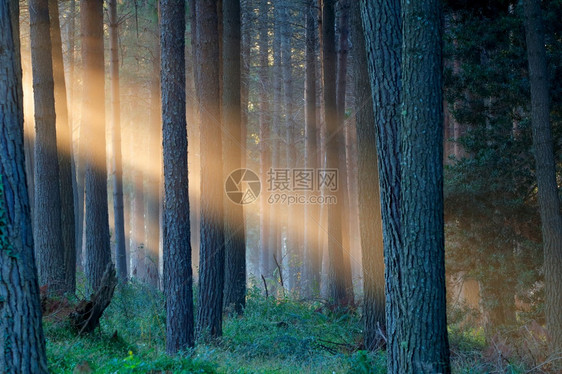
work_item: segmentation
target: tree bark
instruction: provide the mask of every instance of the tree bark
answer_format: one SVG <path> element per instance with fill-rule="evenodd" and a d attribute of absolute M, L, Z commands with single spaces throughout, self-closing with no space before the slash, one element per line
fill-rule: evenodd
<path fill-rule="evenodd" d="M 316 86 L 316 22 L 318 14 L 316 6 L 317 0 L 309 0 L 306 11 L 306 44 L 305 87 L 305 169 L 316 169 L 318 166 L 317 160 L 318 148 L 317 142 L 318 134 L 317 124 L 316 97 L 317 93 Z M 319 244 L 318 235 L 319 210 L 316 205 L 305 204 L 304 237 L 304 243 L 303 294 L 308 297 L 311 297 L 319 292 L 320 286 L 321 258 L 321 248 Z"/>
<path fill-rule="evenodd" d="M 83 76 L 82 112 L 83 140 L 86 145 L 85 154 L 86 161 L 85 182 L 85 270 L 88 282 L 88 291 L 92 292 L 99 288 L 102 277 L 107 265 L 111 260 L 108 215 L 107 180 L 105 125 L 104 62 L 103 21 L 103 3 L 96 0 L 81 0 L 82 50 Z"/>
<path fill-rule="evenodd" d="M 337 55 L 336 98 L 337 125 L 338 131 L 338 176 L 342 199 L 340 205 L 340 209 L 342 228 L 342 239 L 341 243 L 343 260 L 342 268 L 343 267 L 345 287 L 349 303 L 353 304 L 354 300 L 351 263 L 352 251 L 350 236 L 350 204 L 349 193 L 350 187 L 348 180 L 347 149 L 346 150 L 347 136 L 347 125 L 345 121 L 347 78 L 347 72 L 349 48 L 349 10 L 350 6 L 348 0 L 339 0 L 339 15 L 337 21 L 338 40 L 339 48 Z"/>
<path fill-rule="evenodd" d="M 58 4 L 56 0 L 49 0 L 50 30 L 52 45 L 53 75 L 56 118 L 57 146 L 58 151 L 60 199 L 61 203 L 61 225 L 64 253 L 64 262 L 65 276 L 64 291 L 74 295 L 76 285 L 76 251 L 75 228 L 74 193 L 75 181 L 74 181 L 73 158 L 72 129 L 69 121 L 67 95 L 64 70 L 60 23 L 59 18 Z"/>
<path fill-rule="evenodd" d="M 115 248 L 116 270 L 119 281 L 124 284 L 127 280 L 127 270 L 124 221 L 123 186 L 122 154 L 121 147 L 120 103 L 119 62 L 119 53 L 118 49 L 119 27 L 117 17 L 117 0 L 109 0 L 109 18 L 110 50 L 111 58 L 110 63 L 112 100 L 111 104 L 112 110 L 113 158 L 113 173 L 114 171 L 113 186 L 114 222 Z"/>
<path fill-rule="evenodd" d="M 367 60 L 364 35 L 360 16 L 360 6 L 358 2 L 352 2 L 352 28 L 356 121 L 358 160 L 358 184 L 360 232 L 362 256 L 364 299 L 364 318 L 365 326 L 363 334 L 366 348 L 370 350 L 378 349 L 383 342 L 381 333 L 385 327 L 385 304 L 383 239 L 381 211 L 381 198 L 379 184 L 379 174 L 377 164 L 376 130 L 374 125 L 375 121 L 372 103 L 372 94 L 366 62 Z"/>
<path fill-rule="evenodd" d="M 337 191 L 325 191 L 335 196 L 336 202 L 328 206 L 328 290 L 331 301 L 337 305 L 342 306 L 349 304 L 348 292 L 346 286 L 342 241 L 342 217 L 343 195 L 341 191 L 341 173 L 338 169 L 339 165 L 339 150 L 343 145 L 343 132 L 338 130 L 337 107 L 337 96 L 335 79 L 337 72 L 337 59 L 335 29 L 335 0 L 324 0 L 322 6 L 322 37 L 323 63 L 324 105 L 326 128 L 326 168 L 338 170 L 337 177 Z"/>
<path fill-rule="evenodd" d="M 226 136 L 223 140 L 225 180 L 234 171 L 242 167 L 242 158 L 245 153 L 246 134 L 242 133 L 241 116 L 241 19 L 240 0 L 223 0 L 223 78 L 222 122 L 224 126 Z M 226 306 L 232 305 L 237 313 L 241 314 L 245 305 L 246 285 L 246 257 L 244 217 L 243 206 L 226 199 L 225 204 L 225 276 L 224 301 Z"/>
<path fill-rule="evenodd" d="M 198 82 L 200 109 L 201 155 L 201 234 L 199 286 L 199 298 L 197 318 L 197 333 L 203 338 L 214 338 L 222 335 L 222 321 L 225 253 L 224 249 L 223 200 L 224 188 L 222 174 L 223 169 L 222 160 L 222 145 L 220 99 L 220 85 L 219 22 L 219 18 L 216 0 L 201 0 L 196 3 L 197 25 L 197 60 L 202 62 L 199 67 Z"/>
<path fill-rule="evenodd" d="M 0 2 L 0 67 L 0 147 L 0 372 L 13 374 L 22 373 L 48 373 L 45 343 L 42 326 L 37 271 L 35 266 L 30 208 L 26 184 L 24 152 L 23 113 L 23 96 L 22 92 L 18 0 Z"/>
<path fill-rule="evenodd" d="M 447 331 L 444 249 L 443 182 L 443 108 L 442 67 L 442 17 L 441 0 L 418 2 L 403 0 L 401 4 L 403 17 L 402 74 L 402 121 L 401 144 L 402 155 L 401 170 L 401 208 L 403 248 L 392 256 L 392 260 L 397 262 L 399 267 L 398 277 L 392 279 L 393 291 L 402 310 L 398 325 L 397 336 L 399 349 L 390 351 L 389 360 L 394 362 L 396 373 L 447 373 L 451 372 Z"/>
<path fill-rule="evenodd" d="M 386 328 L 388 354 L 393 355 L 399 351 L 401 342 L 397 334 L 398 322 L 401 316 L 393 282 L 398 280 L 399 268 L 394 256 L 402 249 L 400 201 L 401 177 L 400 164 L 401 160 L 400 141 L 400 120 L 401 62 L 401 13 L 400 0 L 389 0 L 371 1 L 361 0 L 361 14 L 364 28 L 368 68 L 370 78 L 377 140 L 376 145 L 379 172 L 384 255 L 385 262 Z M 399 372 L 397 362 L 393 359 L 388 361 L 388 372 L 393 373 Z"/>
<path fill-rule="evenodd" d="M 165 191 L 163 216 L 164 286 L 166 301 L 167 318 L 166 351 L 170 354 L 175 354 L 179 351 L 194 346 L 194 322 L 189 209 L 187 147 L 185 79 L 185 0 L 160 0 L 161 87 L 162 99 L 164 186 Z"/>
<path fill-rule="evenodd" d="M 157 47 L 153 56 L 151 84 L 150 130 L 147 147 L 149 155 L 158 155 L 158 157 L 151 157 L 148 161 L 149 168 L 147 175 L 145 196 L 146 204 L 145 218 L 146 226 L 144 266 L 146 271 L 146 281 L 154 287 L 158 287 L 159 281 L 159 243 L 160 239 L 159 220 L 159 209 L 161 204 L 160 191 L 162 167 L 161 150 L 162 141 L 160 128 L 161 120 L 161 99 L 159 74 L 160 68 L 160 51 Z"/>
<path fill-rule="evenodd" d="M 50 29 L 48 4 L 48 0 L 30 0 L 29 5 L 30 13 L 32 66 L 33 70 L 33 82 L 35 117 L 35 156 L 34 179 L 35 187 L 34 200 L 35 204 L 34 215 L 34 237 L 38 263 L 40 284 L 48 286 L 48 292 L 54 294 L 63 294 L 65 286 L 64 252 L 61 225 L 61 204 L 59 184 L 59 168 L 57 152 L 56 122 Z"/>
<path fill-rule="evenodd" d="M 536 163 L 536 174 L 544 251 L 545 307 L 545 311 L 547 326 L 553 345 L 553 352 L 562 350 L 562 284 L 562 219 L 556 179 L 556 170 L 550 121 L 550 105 L 549 86 L 543 24 L 540 3 L 536 0 L 524 0 L 525 25 L 531 94 L 531 115 L 533 138 L 533 146 Z"/>

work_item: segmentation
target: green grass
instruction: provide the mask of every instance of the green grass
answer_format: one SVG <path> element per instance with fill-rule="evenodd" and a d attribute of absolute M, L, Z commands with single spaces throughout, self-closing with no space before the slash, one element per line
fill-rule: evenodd
<path fill-rule="evenodd" d="M 100 328 L 90 335 L 77 337 L 65 319 L 56 317 L 56 313 L 45 318 L 45 327 L 49 367 L 52 373 L 293 373 L 386 373 L 386 356 L 384 352 L 369 353 L 359 349 L 362 345 L 360 311 L 332 311 L 319 302 L 303 302 L 287 298 L 281 299 L 265 298 L 258 288 L 249 289 L 244 316 L 226 316 L 223 325 L 223 337 L 212 344 L 198 343 L 195 349 L 170 357 L 165 352 L 165 302 L 161 292 L 133 282 L 117 290 L 111 304 L 102 318 Z M 453 372 L 471 374 L 497 372 L 523 373 L 527 370 L 518 361 L 508 362 L 488 346 L 482 329 L 453 324 L 449 329 Z M 86 365 L 90 370 L 78 370 Z"/>
<path fill-rule="evenodd" d="M 289 299 L 275 300 L 271 298 L 267 299 L 256 289 L 250 290 L 244 316 L 231 316 L 225 318 L 223 326 L 224 337 L 213 344 L 198 344 L 194 350 L 172 357 L 165 354 L 165 318 L 164 299 L 161 293 L 136 283 L 132 283 L 117 290 L 112 303 L 103 316 L 100 328 L 91 335 L 78 337 L 71 331 L 66 321 L 48 317 L 45 321 L 49 367 L 52 373 L 70 373 L 86 365 L 95 373 L 155 373 L 159 372 L 180 373 L 291 373 L 299 372 L 322 373 L 384 373 L 385 357 L 382 353 L 367 353 L 358 349 L 361 338 L 361 321 L 357 312 L 330 312 L 320 302 L 304 303 Z"/>

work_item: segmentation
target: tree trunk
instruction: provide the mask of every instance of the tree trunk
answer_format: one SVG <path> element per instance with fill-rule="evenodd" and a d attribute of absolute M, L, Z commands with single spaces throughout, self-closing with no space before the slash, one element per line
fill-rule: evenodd
<path fill-rule="evenodd" d="M 59 182 L 61 205 L 61 225 L 64 253 L 64 260 L 65 278 L 64 291 L 74 295 L 76 285 L 76 252 L 75 229 L 74 193 L 73 156 L 72 131 L 68 114 L 67 93 L 64 72 L 63 57 L 58 5 L 56 0 L 49 0 L 50 30 L 52 45 L 52 51 L 56 124 L 59 171 Z"/>
<path fill-rule="evenodd" d="M 393 256 L 400 251 L 402 246 L 401 231 L 400 198 L 401 179 L 400 168 L 400 126 L 401 56 L 401 20 L 399 0 L 389 0 L 371 1 L 361 0 L 361 13 L 365 36 L 365 44 L 371 87 L 377 139 L 376 147 L 378 158 L 378 166 L 381 194 L 383 241 L 385 265 L 386 323 L 387 347 L 389 355 L 398 352 L 401 343 L 397 334 L 397 323 L 401 315 L 392 282 L 399 270 L 398 266 Z M 389 373 L 398 373 L 397 362 L 388 360 Z"/>
<path fill-rule="evenodd" d="M 338 132 L 338 176 L 342 199 L 340 206 L 342 229 L 342 245 L 343 267 L 345 286 L 349 304 L 353 304 L 354 302 L 351 261 L 351 252 L 352 250 L 350 236 L 350 207 L 348 175 L 346 143 L 347 143 L 347 126 L 345 122 L 346 97 L 347 81 L 347 73 L 349 46 L 348 40 L 349 36 L 349 10 L 350 6 L 348 0 L 339 0 L 340 13 L 337 22 L 339 49 L 337 56 L 336 99 L 337 124 Z"/>
<path fill-rule="evenodd" d="M 13 374 L 20 373 L 48 373 L 45 343 L 42 326 L 38 281 L 34 258 L 32 227 L 25 172 L 23 121 L 23 96 L 22 92 L 18 1 L 0 1 L 0 67 L 0 114 L 0 196 L 0 372 Z"/>
<path fill-rule="evenodd" d="M 305 77 L 305 155 L 304 157 L 306 169 L 315 169 L 318 167 L 317 162 L 317 155 L 318 151 L 317 140 L 318 135 L 316 118 L 317 114 L 316 107 L 316 28 L 317 11 L 316 6 L 316 0 L 310 0 L 306 10 L 306 54 Z M 311 297 L 319 292 L 321 267 L 320 256 L 320 248 L 318 238 L 319 208 L 315 205 L 305 204 L 304 237 L 303 295 L 307 297 Z M 306 194 L 310 197 L 310 192 Z"/>
<path fill-rule="evenodd" d="M 403 249 L 391 255 L 391 261 L 398 262 L 398 274 L 391 279 L 393 295 L 403 310 L 398 322 L 397 341 L 398 350 L 390 350 L 389 359 L 394 372 L 405 373 L 447 373 L 451 371 L 449 359 L 449 347 L 447 333 L 444 252 L 443 184 L 443 99 L 442 76 L 442 16 L 441 1 L 414 2 L 402 0 L 403 23 L 402 68 L 402 118 L 401 149 L 403 155 L 401 165 L 401 205 Z"/>
<path fill-rule="evenodd" d="M 242 158 L 245 153 L 246 134 L 242 133 L 241 116 L 241 17 L 239 0 L 223 0 L 223 80 L 222 121 L 227 136 L 223 139 L 224 157 L 224 170 L 225 178 L 236 170 L 241 168 Z M 246 285 L 246 254 L 243 204 L 226 199 L 225 204 L 225 276 L 224 301 L 226 306 L 233 305 L 236 312 L 240 315 L 245 305 Z"/>
<path fill-rule="evenodd" d="M 335 30 L 335 0 L 324 0 L 322 6 L 322 37 L 323 63 L 324 105 L 326 128 L 326 169 L 338 169 L 339 163 L 339 150 L 343 145 L 343 132 L 338 130 L 336 90 L 336 83 L 334 78 L 337 72 L 337 60 Z M 328 206 L 328 283 L 328 290 L 331 301 L 337 305 L 344 306 L 350 302 L 346 286 L 342 241 L 342 218 L 343 196 L 341 189 L 341 171 L 338 171 L 335 181 L 339 186 L 331 185 L 324 189 L 326 193 L 335 196 L 336 202 Z"/>
<path fill-rule="evenodd" d="M 160 192 L 160 178 L 162 171 L 161 146 L 162 142 L 160 129 L 161 119 L 161 102 L 159 73 L 160 69 L 160 51 L 157 47 L 153 57 L 153 66 L 151 82 L 150 130 L 148 140 L 147 155 L 159 155 L 150 158 L 148 161 L 149 168 L 147 174 L 145 197 L 146 202 L 145 223 L 146 221 L 144 267 L 146 271 L 146 281 L 154 287 L 158 287 L 159 281 L 159 245 L 160 237 L 159 222 Z"/>
<path fill-rule="evenodd" d="M 219 19 L 216 0 L 201 0 L 196 3 L 197 25 L 197 60 L 202 62 L 199 67 L 198 82 L 200 109 L 201 157 L 201 236 L 199 275 L 199 298 L 197 318 L 197 331 L 200 336 L 214 338 L 222 335 L 222 323 L 224 272 L 224 243 L 223 206 L 224 182 L 222 176 L 222 151 L 220 115 L 220 70 L 219 37 L 218 31 Z"/>
<path fill-rule="evenodd" d="M 556 177 L 556 171 L 550 120 L 550 106 L 549 87 L 543 25 L 540 2 L 536 0 L 524 0 L 526 38 L 531 92 L 531 114 L 533 137 L 533 145 L 536 163 L 536 174 L 544 251 L 545 307 L 547 325 L 553 344 L 553 352 L 562 350 L 562 284 L 562 222 Z"/>
<path fill-rule="evenodd" d="M 127 270 L 125 240 L 124 217 L 123 190 L 123 176 L 122 163 L 121 140 L 120 109 L 119 65 L 118 45 L 119 27 L 117 17 L 117 0 L 110 0 L 109 7 L 110 55 L 111 53 L 110 67 L 111 71 L 112 111 L 113 157 L 113 169 L 114 174 L 113 183 L 114 224 L 115 246 L 115 254 L 117 275 L 120 282 L 125 283 L 127 279 Z"/>
<path fill-rule="evenodd" d="M 99 288 L 102 277 L 107 265 L 111 260 L 108 213 L 106 152 L 105 125 L 104 62 L 103 23 L 103 4 L 96 0 L 81 0 L 82 50 L 83 74 L 82 114 L 83 140 L 86 145 L 85 154 L 86 161 L 85 182 L 85 269 L 88 282 L 88 291 L 92 292 Z"/>
<path fill-rule="evenodd" d="M 260 64 L 259 68 L 260 92 L 259 132 L 260 144 L 260 166 L 262 179 L 266 176 L 271 166 L 271 120 L 269 104 L 269 94 L 268 89 L 270 80 L 269 77 L 269 27 L 268 6 L 267 2 L 261 2 L 259 7 L 260 27 L 258 43 Z M 272 276 L 273 269 L 271 259 L 271 249 L 269 241 L 270 237 L 270 223 L 271 207 L 262 195 L 260 209 L 260 244 L 261 248 L 260 259 L 260 267 L 261 275 L 267 278 Z M 265 194 L 265 184 L 262 188 Z"/>
<path fill-rule="evenodd" d="M 59 166 L 57 152 L 56 121 L 52 59 L 48 0 L 30 0 L 29 5 L 30 12 L 31 42 L 35 120 L 35 176 L 34 238 L 38 260 L 40 284 L 48 286 L 49 293 L 62 294 L 65 290 L 65 270 L 64 251 L 61 224 L 61 201 L 59 183 Z"/>
<path fill-rule="evenodd" d="M 163 234 L 164 289 L 166 300 L 167 320 L 166 351 L 170 354 L 175 354 L 179 351 L 194 346 L 194 325 L 190 232 L 188 180 L 187 145 L 185 79 L 185 0 L 160 0 L 161 88 L 162 100 L 164 186 L 165 192 L 163 218 Z"/>
<path fill-rule="evenodd" d="M 352 26 L 355 97 L 358 162 L 358 184 L 360 232 L 362 252 L 363 281 L 364 295 L 364 318 L 365 324 L 364 333 L 365 345 L 368 350 L 375 350 L 381 346 L 383 335 L 381 335 L 385 325 L 384 265 L 381 208 L 381 200 L 377 162 L 375 119 L 371 102 L 372 94 L 366 62 L 365 40 L 360 15 L 360 7 L 358 2 L 352 2 Z"/>

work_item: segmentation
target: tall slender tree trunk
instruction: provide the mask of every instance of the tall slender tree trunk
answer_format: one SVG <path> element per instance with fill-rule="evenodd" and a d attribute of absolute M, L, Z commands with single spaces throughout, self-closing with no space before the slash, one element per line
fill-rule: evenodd
<path fill-rule="evenodd" d="M 222 174 L 223 169 L 222 160 L 222 140 L 220 118 L 220 62 L 218 29 L 219 25 L 218 5 L 216 0 L 201 0 L 196 3 L 197 25 L 197 60 L 203 63 L 199 66 L 198 83 L 200 107 L 201 159 L 201 236 L 199 275 L 199 298 L 197 318 L 197 331 L 200 336 L 214 338 L 222 335 L 222 321 L 225 254 L 224 250 L 223 199 L 224 190 Z"/>
<path fill-rule="evenodd" d="M 260 64 L 259 68 L 260 92 L 259 132 L 260 144 L 260 164 L 262 180 L 266 176 L 271 166 L 271 139 L 272 135 L 270 110 L 268 101 L 269 97 L 268 89 L 270 80 L 269 77 L 269 25 L 268 6 L 267 2 L 261 2 L 259 8 L 260 25 L 259 40 L 258 40 Z M 260 209 L 260 244 L 261 248 L 260 259 L 260 265 L 261 275 L 265 277 L 271 277 L 273 270 L 271 258 L 270 236 L 270 223 L 271 207 L 262 195 Z"/>
<path fill-rule="evenodd" d="M 223 0 L 223 80 L 222 121 L 225 130 L 223 142 L 224 154 L 224 170 L 225 178 L 238 169 L 242 168 L 242 158 L 245 154 L 246 133 L 242 133 L 241 115 L 241 19 L 240 0 Z M 246 285 L 246 250 L 243 206 L 226 199 L 225 208 L 225 306 L 233 305 L 236 312 L 240 315 L 245 305 Z"/>
<path fill-rule="evenodd" d="M 324 0 L 322 6 L 322 35 L 323 63 L 324 105 L 326 128 L 326 169 L 338 169 L 339 163 L 338 157 L 340 148 L 343 147 L 343 132 L 338 129 L 336 87 L 335 77 L 337 72 L 337 60 L 335 30 L 335 0 Z M 338 188 L 334 191 L 324 190 L 336 197 L 336 203 L 328 205 L 328 290 L 330 299 L 337 305 L 346 305 L 350 302 L 346 286 L 345 272 L 342 243 L 342 218 L 343 196 L 341 189 L 341 169 L 337 174 L 337 180 Z"/>
<path fill-rule="evenodd" d="M 158 287 L 159 279 L 159 245 L 160 235 L 159 224 L 160 192 L 160 178 L 162 170 L 162 161 L 161 157 L 151 157 L 148 161 L 149 168 L 147 175 L 145 197 L 146 203 L 145 220 L 146 224 L 145 239 L 145 257 L 146 281 L 154 287 Z M 151 80 L 150 129 L 147 148 L 147 154 L 152 155 L 160 155 L 162 142 L 160 129 L 161 119 L 161 101 L 159 71 L 160 71 L 160 52 L 158 47 L 153 56 L 153 67 Z"/>
<path fill-rule="evenodd" d="M 132 236 L 132 247 L 130 252 L 132 273 L 138 279 L 144 281 L 145 279 L 145 250 L 144 246 L 145 232 L 144 207 L 145 203 L 144 188 L 144 170 L 140 169 L 135 170 L 133 175 L 134 195 L 133 199 L 131 201 L 131 214 L 132 220 L 131 224 Z M 142 152 L 144 148 L 144 138 L 136 144 L 136 152 Z M 140 156 L 145 159 L 147 157 Z"/>
<path fill-rule="evenodd" d="M 281 130 L 282 98 L 281 41 L 281 29 L 280 24 L 281 10 L 281 1 L 277 0 L 272 2 L 274 7 L 272 24 L 273 26 L 272 55 L 273 53 L 272 79 L 273 101 L 270 136 L 271 162 L 270 167 L 273 173 L 281 167 Z M 279 272 L 276 261 L 281 265 L 281 259 L 280 252 L 282 240 L 283 228 L 285 221 L 283 218 L 285 208 L 279 204 L 269 204 L 269 242 L 266 260 L 268 274 L 265 276 L 271 278 L 270 289 L 270 293 L 274 294 L 278 288 L 277 288 Z M 275 173 L 271 176 L 269 168 L 264 176 L 267 180 L 273 177 L 273 182 L 275 182 Z M 284 191 L 273 188 L 271 192 L 276 193 L 283 193 Z"/>
<path fill-rule="evenodd" d="M 103 25 L 103 4 L 96 0 L 81 0 L 82 50 L 83 76 L 82 112 L 83 140 L 87 145 L 85 151 L 86 162 L 85 181 L 85 268 L 90 292 L 99 287 L 104 272 L 111 259 L 108 216 L 106 150 L 105 127 L 104 60 Z"/>
<path fill-rule="evenodd" d="M 166 333 L 166 351 L 170 354 L 175 354 L 179 351 L 194 346 L 194 321 L 189 210 L 187 144 L 185 79 L 185 0 L 160 0 L 161 87 L 162 97 L 162 115 L 164 184 L 163 235 L 164 291 L 166 299 L 167 320 Z"/>
<path fill-rule="evenodd" d="M 112 100 L 111 105 L 112 109 L 113 159 L 113 173 L 114 171 L 113 187 L 114 221 L 115 249 L 116 268 L 119 281 L 125 283 L 127 279 L 127 270 L 125 240 L 124 217 L 122 157 L 121 144 L 120 105 L 119 61 L 118 41 L 119 33 L 119 28 L 117 16 L 117 0 L 110 0 L 109 5 L 109 19 L 110 47 L 111 61 L 110 59 Z"/>
<path fill-rule="evenodd" d="M 59 184 L 61 200 L 61 225 L 64 253 L 65 282 L 64 291 L 74 295 L 76 285 L 76 251 L 75 228 L 74 193 L 75 182 L 74 178 L 72 132 L 71 125 L 69 121 L 67 95 L 64 71 L 62 46 L 58 4 L 56 0 L 49 0 L 50 28 L 52 48 L 53 71 L 57 137 L 57 143 L 59 166 Z"/>
<path fill-rule="evenodd" d="M 549 86 L 543 24 L 540 3 L 536 0 L 524 0 L 524 7 L 526 37 L 531 93 L 531 114 L 533 137 L 533 145 L 536 163 L 536 174 L 544 251 L 545 305 L 546 322 L 553 344 L 553 351 L 562 351 L 562 274 L 562 222 L 556 177 L 556 170 L 550 121 L 550 105 Z"/>
<path fill-rule="evenodd" d="M 362 254 L 364 300 L 364 319 L 365 323 L 364 334 L 365 346 L 370 350 L 374 350 L 380 347 L 383 336 L 380 332 L 384 330 L 385 322 L 384 264 L 381 207 L 381 198 L 379 184 L 379 175 L 376 155 L 377 154 L 375 120 L 372 103 L 372 94 L 366 62 L 365 40 L 360 16 L 360 6 L 358 2 L 352 2 L 352 29 L 356 117 L 357 144 L 358 154 L 358 167 L 360 230 Z"/>
<path fill-rule="evenodd" d="M 22 373 L 48 373 L 45 343 L 42 326 L 37 271 L 35 266 L 30 208 L 26 185 L 24 151 L 22 74 L 20 54 L 19 13 L 18 0 L 0 2 L 0 67 L 0 114 L 0 196 L 0 364 L 0 372 L 13 374 Z"/>
<path fill-rule="evenodd" d="M 309 0 L 306 11 L 306 44 L 305 87 L 305 168 L 313 170 L 317 168 L 318 150 L 317 140 L 318 136 L 317 125 L 316 97 L 317 93 L 316 86 L 316 21 L 318 13 L 316 7 L 316 0 Z M 321 265 L 319 252 L 320 251 L 318 236 L 319 208 L 315 205 L 305 204 L 304 221 L 304 251 L 303 255 L 304 259 L 303 274 L 303 293 L 305 297 L 310 297 L 319 292 Z M 310 192 L 306 194 L 310 197 Z"/>
<path fill-rule="evenodd" d="M 56 121 L 49 13 L 48 0 L 30 0 L 29 5 L 30 13 L 31 39 L 36 137 L 35 138 L 35 176 L 34 180 L 35 184 L 34 235 L 36 250 L 38 257 L 40 284 L 47 285 L 50 293 L 61 294 L 65 291 L 65 270 L 64 251 L 61 224 L 61 201 L 59 183 L 59 166 L 57 152 Z"/>
<path fill-rule="evenodd" d="M 352 305 L 354 301 L 351 264 L 352 250 L 350 236 L 350 207 L 348 175 L 347 156 L 346 148 L 347 138 L 347 126 L 345 121 L 347 79 L 347 72 L 349 48 L 349 10 L 350 6 L 348 0 L 339 0 L 339 16 L 337 20 L 338 40 L 339 48 L 337 56 L 336 101 L 338 136 L 338 169 L 339 187 L 341 190 L 342 201 L 340 205 L 342 228 L 342 246 L 343 266 L 345 286 L 349 301 Z"/>

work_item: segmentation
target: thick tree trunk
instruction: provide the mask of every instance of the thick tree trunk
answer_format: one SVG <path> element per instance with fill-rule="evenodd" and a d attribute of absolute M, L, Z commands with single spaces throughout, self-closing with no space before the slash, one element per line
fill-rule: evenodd
<path fill-rule="evenodd" d="M 161 88 L 162 98 L 164 186 L 165 191 L 163 216 L 164 288 L 166 299 L 167 320 L 166 351 L 170 354 L 175 354 L 179 351 L 194 346 L 194 316 L 193 303 L 188 182 L 187 145 L 185 79 L 185 0 L 160 0 Z"/>
<path fill-rule="evenodd" d="M 538 197 L 541 219 L 544 250 L 545 310 L 547 325 L 554 347 L 553 351 L 562 351 L 562 284 L 562 222 L 556 177 L 556 170 L 550 121 L 550 106 L 549 87 L 543 25 L 540 4 L 539 0 L 524 0 L 526 38 L 531 92 L 531 115 L 533 135 L 533 145 L 536 163 L 536 174 L 538 189 Z"/>
<path fill-rule="evenodd" d="M 61 225 L 64 253 L 64 260 L 65 278 L 64 291 L 74 295 L 76 285 L 76 253 L 75 230 L 74 193 L 75 182 L 74 178 L 73 161 L 72 131 L 68 113 L 67 95 L 64 71 L 61 32 L 59 18 L 58 4 L 56 0 L 49 0 L 50 30 L 52 45 L 52 51 L 56 124 L 59 171 L 59 181 L 61 208 Z"/>
<path fill-rule="evenodd" d="M 379 184 L 379 174 L 377 164 L 376 130 L 374 125 L 375 121 L 372 103 L 372 94 L 366 62 L 365 40 L 360 16 L 360 6 L 358 2 L 352 2 L 352 28 L 356 121 L 358 160 L 358 184 L 360 232 L 362 252 L 363 282 L 364 294 L 364 317 L 365 325 L 364 332 L 365 346 L 370 350 L 374 350 L 380 347 L 383 342 L 381 333 L 384 329 L 385 321 L 384 265 L 381 208 L 381 198 Z"/>
<path fill-rule="evenodd" d="M 31 42 L 35 120 L 35 156 L 34 179 L 35 187 L 34 200 L 35 204 L 34 215 L 34 236 L 36 251 L 38 259 L 40 284 L 48 286 L 49 293 L 62 294 L 65 290 L 64 252 L 61 225 L 61 204 L 59 184 L 59 168 L 57 152 L 56 123 L 50 29 L 48 4 L 48 0 L 30 0 L 29 5 L 30 10 Z"/>
<path fill-rule="evenodd" d="M 401 144 L 402 155 L 401 170 L 401 205 L 403 249 L 391 255 L 391 260 L 397 262 L 399 267 L 397 276 L 392 277 L 392 291 L 403 310 L 398 320 L 397 343 L 399 350 L 390 350 L 389 359 L 394 372 L 405 373 L 450 373 L 449 350 L 447 331 L 444 250 L 443 184 L 443 99 L 442 76 L 442 16 L 441 1 L 414 2 L 402 0 L 403 23 L 402 70 L 402 121 Z"/>
<path fill-rule="evenodd" d="M 23 116 L 23 96 L 22 92 L 18 1 L 0 1 L 0 67 L 0 145 L 0 372 L 13 374 L 24 373 L 48 373 L 44 338 L 42 326 L 37 271 L 35 267 L 30 209 L 26 185 L 24 151 Z"/>
<path fill-rule="evenodd" d="M 399 0 L 389 0 L 371 1 L 361 0 L 361 12 L 365 36 L 365 43 L 372 94 L 377 140 L 376 145 L 381 194 L 383 241 L 385 266 L 386 322 L 387 348 L 390 355 L 399 351 L 401 342 L 397 334 L 397 324 L 401 314 L 397 300 L 393 283 L 399 271 L 398 264 L 393 257 L 402 249 L 400 203 L 401 174 L 400 167 L 400 126 L 401 56 L 401 14 Z M 390 373 L 398 372 L 397 362 L 389 359 L 388 368 Z"/>
<path fill-rule="evenodd" d="M 110 66 L 111 72 L 112 109 L 113 159 L 113 173 L 114 171 L 113 187 L 114 221 L 115 249 L 115 256 L 117 276 L 120 282 L 125 283 L 127 279 L 127 270 L 125 240 L 124 217 L 123 188 L 123 176 L 122 163 L 121 140 L 120 109 L 119 63 L 118 39 L 119 35 L 119 27 L 117 17 L 117 0 L 110 0 L 109 7 L 110 54 L 111 54 Z"/>
<path fill-rule="evenodd" d="M 88 290 L 92 292 L 99 288 L 101 280 L 107 265 L 111 260 L 108 214 L 107 180 L 105 125 L 104 62 L 103 23 L 103 4 L 96 0 L 81 0 L 82 50 L 83 74 L 82 121 L 85 150 L 86 165 L 85 180 L 85 269 L 88 282 Z"/>
<path fill-rule="evenodd" d="M 223 140 L 224 156 L 224 170 L 225 178 L 236 170 L 241 168 L 242 158 L 245 153 L 246 134 L 242 133 L 241 118 L 241 17 L 239 0 L 223 0 L 223 81 L 222 120 L 225 130 L 225 136 Z M 236 312 L 241 314 L 245 305 L 246 285 L 246 266 L 244 214 L 242 205 L 226 199 L 225 204 L 225 276 L 224 301 L 226 306 L 233 305 Z"/>
<path fill-rule="evenodd" d="M 220 65 L 218 24 L 219 18 L 216 0 L 201 0 L 196 3 L 197 25 L 197 60 L 202 62 L 199 67 L 198 84 L 200 108 L 201 158 L 201 236 L 199 275 L 199 298 L 197 318 L 197 331 L 200 336 L 214 338 L 222 335 L 222 322 L 224 275 L 224 245 L 223 206 L 224 182 L 222 176 L 222 140 L 220 118 Z"/>

